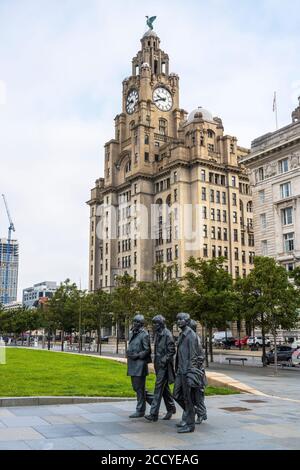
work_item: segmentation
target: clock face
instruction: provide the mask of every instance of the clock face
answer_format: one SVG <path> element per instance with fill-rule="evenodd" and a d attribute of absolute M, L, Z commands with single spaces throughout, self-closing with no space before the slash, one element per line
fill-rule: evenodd
<path fill-rule="evenodd" d="M 159 87 L 154 90 L 153 95 L 153 100 L 158 109 L 162 111 L 170 111 L 173 105 L 173 101 L 171 93 L 165 88 L 163 87 Z"/>
<path fill-rule="evenodd" d="M 132 114 L 135 112 L 137 103 L 138 103 L 139 98 L 138 91 L 134 89 L 135 90 L 130 91 L 127 97 L 126 102 L 126 110 L 128 114 Z"/>

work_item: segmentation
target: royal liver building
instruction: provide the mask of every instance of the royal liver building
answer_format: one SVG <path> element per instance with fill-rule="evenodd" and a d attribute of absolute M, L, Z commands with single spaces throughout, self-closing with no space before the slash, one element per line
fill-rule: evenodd
<path fill-rule="evenodd" d="M 254 242 L 252 219 L 252 201 L 248 176 L 239 160 L 248 154 L 248 150 L 238 146 L 236 138 L 225 134 L 222 120 L 200 106 L 190 113 L 180 108 L 179 76 L 170 72 L 169 56 L 161 49 L 160 39 L 153 30 L 148 30 L 141 39 L 141 49 L 132 60 L 131 75 L 123 81 L 121 112 L 115 117 L 115 136 L 105 144 L 105 158 L 104 177 L 97 180 L 89 201 L 90 213 L 89 287 L 91 291 L 101 288 L 109 290 L 114 287 L 116 276 L 127 273 L 137 280 L 151 281 L 154 275 L 153 266 L 160 261 L 167 266 L 167 276 L 181 278 L 185 272 L 185 264 L 190 256 L 209 258 L 224 256 L 226 260 L 226 268 L 234 277 L 245 276 L 253 266 Z"/>

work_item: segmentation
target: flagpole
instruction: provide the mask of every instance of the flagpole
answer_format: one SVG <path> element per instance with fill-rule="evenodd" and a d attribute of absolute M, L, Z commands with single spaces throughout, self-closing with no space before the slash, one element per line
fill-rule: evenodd
<path fill-rule="evenodd" d="M 277 93 L 275 90 L 274 94 L 273 111 L 274 113 L 275 111 L 275 119 L 276 125 L 276 129 L 277 131 L 279 127 L 278 124 L 278 115 L 277 98 Z"/>

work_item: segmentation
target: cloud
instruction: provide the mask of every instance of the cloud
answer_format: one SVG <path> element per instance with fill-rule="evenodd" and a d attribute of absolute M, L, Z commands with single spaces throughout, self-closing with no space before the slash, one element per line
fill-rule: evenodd
<path fill-rule="evenodd" d="M 7 195 L 20 245 L 20 289 L 43 280 L 62 280 L 68 277 L 87 286 L 89 213 L 85 202 L 96 178 L 103 175 L 103 144 L 114 135 L 114 117 L 121 111 L 121 82 L 131 71 L 131 60 L 140 48 L 139 41 L 146 29 L 145 15 L 158 15 L 155 28 L 161 39 L 161 46 L 170 56 L 171 70 L 180 74 L 181 106 L 189 111 L 201 105 L 222 118 L 227 133 L 238 136 L 240 144 L 248 147 L 252 139 L 275 128 L 275 120 L 272 110 L 273 92 L 277 89 L 280 124 L 290 123 L 290 112 L 297 104 L 296 91 L 299 87 L 298 57 L 299 43 L 297 18 L 300 12 L 299 3 L 288 0 L 286 9 L 278 0 L 256 2 L 231 0 L 195 1 L 135 1 L 74 0 L 30 1 L 3 0 L 0 4 L 0 103 L 5 83 L 6 106 L 0 106 L 0 191 Z M 5 237 L 8 224 L 3 206 L 0 210 L 0 234 Z"/>

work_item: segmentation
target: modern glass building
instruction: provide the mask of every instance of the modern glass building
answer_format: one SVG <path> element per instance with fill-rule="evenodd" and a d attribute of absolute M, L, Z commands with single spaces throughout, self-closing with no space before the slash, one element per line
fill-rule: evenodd
<path fill-rule="evenodd" d="M 19 258 L 19 246 L 17 240 L 11 240 L 8 245 L 8 239 L 4 238 L 0 240 L 0 304 L 5 305 L 17 301 L 18 276 Z M 7 262 L 7 255 L 9 251 L 8 275 L 7 278 L 7 297 L 6 294 L 6 288 Z"/>

